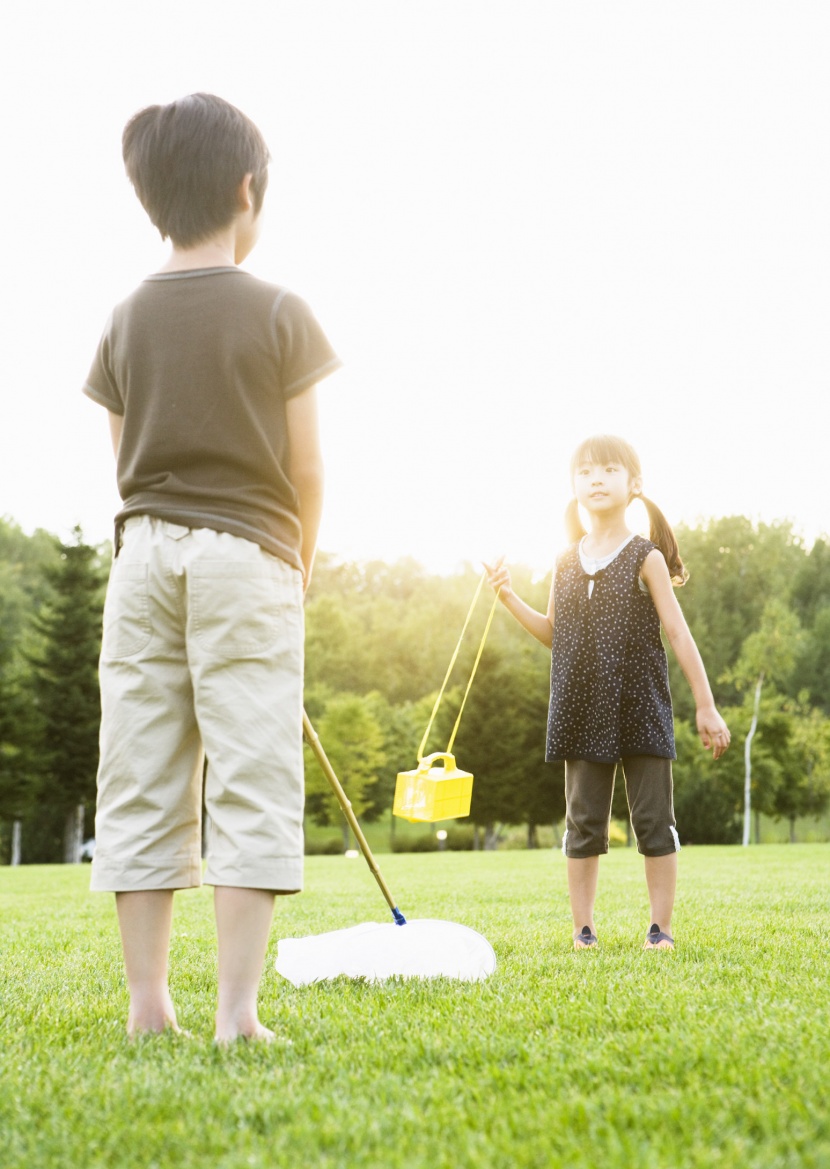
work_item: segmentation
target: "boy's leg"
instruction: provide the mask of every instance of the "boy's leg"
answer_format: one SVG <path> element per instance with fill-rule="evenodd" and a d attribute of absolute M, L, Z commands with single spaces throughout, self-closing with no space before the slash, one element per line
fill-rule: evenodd
<path fill-rule="evenodd" d="M 194 553 L 188 570 L 188 656 L 193 682 L 195 708 L 208 762 L 205 789 L 208 846 L 205 882 L 212 885 L 286 893 L 303 888 L 303 814 L 304 794 L 302 734 L 303 647 L 302 573 L 250 542 L 228 534 L 202 530 L 194 533 Z"/>
<path fill-rule="evenodd" d="M 638 849 L 644 856 L 645 873 L 650 905 L 650 922 L 658 926 L 660 932 L 671 937 L 671 920 L 675 898 L 677 874 L 677 853 L 680 847 L 674 817 L 671 760 L 659 757 L 642 755 L 628 757 L 623 760 L 626 788 L 633 829 L 637 839 Z"/>
<path fill-rule="evenodd" d="M 127 1029 L 131 1032 L 177 1026 L 166 984 L 173 889 L 201 884 L 200 831 L 202 751 L 194 715 L 175 553 L 187 530 L 143 517 L 128 521 L 120 554 L 114 563 L 106 600 L 100 672 L 102 715 L 95 854 L 90 887 L 115 892 L 131 1003 Z"/>
<path fill-rule="evenodd" d="M 99 672 L 102 712 L 96 817 L 96 847 L 92 865 L 91 888 L 119 892 L 183 888 L 201 885 L 201 804 L 202 748 L 195 714 L 185 635 L 181 575 L 175 563 L 187 529 L 143 516 L 126 521 L 120 553 L 114 562 L 107 591 Z"/>
<path fill-rule="evenodd" d="M 615 765 L 581 760 L 567 760 L 565 767 L 566 795 L 566 833 L 563 842 L 563 851 L 567 858 L 568 885 L 574 928 L 574 941 L 577 942 L 584 928 L 588 927 L 591 935 L 595 937 L 594 910 L 598 880 L 599 856 L 608 851 L 609 841 L 608 833 L 614 786 Z"/>
<path fill-rule="evenodd" d="M 173 895 L 173 890 L 148 890 L 115 894 L 130 1000 L 127 1030 L 130 1036 L 143 1032 L 159 1032 L 169 1028 L 179 1031 L 175 1010 L 168 989 L 168 964 Z"/>
<path fill-rule="evenodd" d="M 217 1041 L 226 1042 L 239 1038 L 272 1039 L 274 1034 L 259 1023 L 257 1000 L 273 912 L 274 894 L 264 890 L 217 886 L 214 895 L 218 942 L 218 999 L 215 1036 Z"/>
<path fill-rule="evenodd" d="M 302 717 L 303 629 L 302 580 L 300 572 L 249 542 L 225 533 L 194 532 L 194 549 L 188 572 L 188 647 L 198 719 L 208 759 L 205 798 L 208 820 L 208 861 L 205 881 L 214 885 L 219 952 L 219 980 L 216 1036 L 221 1042 L 240 1036 L 269 1038 L 271 1034 L 258 1022 L 256 1000 L 266 949 L 275 893 L 299 892 L 303 884 L 303 788 Z"/>

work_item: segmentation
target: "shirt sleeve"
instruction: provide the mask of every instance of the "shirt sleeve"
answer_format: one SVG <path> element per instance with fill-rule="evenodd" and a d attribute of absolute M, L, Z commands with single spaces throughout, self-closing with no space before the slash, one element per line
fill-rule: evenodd
<path fill-rule="evenodd" d="M 112 368 L 111 358 L 112 348 L 112 317 L 110 317 L 100 341 L 89 373 L 82 391 L 94 401 L 118 415 L 124 415 L 124 405 L 122 396 L 118 388 Z"/>
<path fill-rule="evenodd" d="M 274 308 L 276 340 L 282 375 L 283 392 L 286 399 L 296 396 L 339 368 L 342 364 L 308 305 L 299 297 L 287 291 L 280 296 Z"/>

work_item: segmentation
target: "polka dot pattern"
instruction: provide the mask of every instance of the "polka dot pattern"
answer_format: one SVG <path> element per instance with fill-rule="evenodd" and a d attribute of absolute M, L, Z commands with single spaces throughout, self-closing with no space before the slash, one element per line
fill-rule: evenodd
<path fill-rule="evenodd" d="M 649 594 L 639 589 L 639 574 L 644 560 L 656 545 L 636 535 L 607 567 L 590 577 L 582 568 L 576 543 L 557 562 L 554 586 L 555 607 L 550 700 L 546 752 L 546 760 L 580 759 L 612 763 L 631 755 L 653 755 L 672 759 L 676 758 L 667 662 L 660 634 L 660 620 Z"/>

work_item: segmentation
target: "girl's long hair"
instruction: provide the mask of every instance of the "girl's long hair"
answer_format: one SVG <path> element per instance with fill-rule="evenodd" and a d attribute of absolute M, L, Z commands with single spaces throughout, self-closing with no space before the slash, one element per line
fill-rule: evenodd
<path fill-rule="evenodd" d="M 579 466 L 585 463 L 598 464 L 614 463 L 624 466 L 632 479 L 641 477 L 642 472 L 639 458 L 631 445 L 619 437 L 608 435 L 595 435 L 583 441 L 574 453 L 571 462 L 571 479 L 573 479 Z M 650 529 L 650 539 L 662 553 L 666 561 L 672 583 L 676 587 L 682 586 L 688 579 L 689 574 L 681 559 L 676 538 L 670 525 L 662 512 L 653 502 L 642 495 L 634 496 L 642 501 L 648 513 Z M 568 540 L 575 543 L 587 535 L 579 513 L 578 503 L 575 497 L 569 504 L 564 516 Z"/>

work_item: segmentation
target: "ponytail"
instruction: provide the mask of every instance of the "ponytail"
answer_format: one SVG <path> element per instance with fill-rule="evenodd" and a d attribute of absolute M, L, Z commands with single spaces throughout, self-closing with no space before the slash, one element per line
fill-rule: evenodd
<path fill-rule="evenodd" d="M 642 495 L 637 496 L 643 503 L 648 513 L 650 528 L 650 539 L 662 553 L 666 561 L 672 583 L 676 588 L 684 585 L 689 578 L 689 574 L 680 556 L 677 540 L 671 527 L 663 513 L 653 502 Z"/>
<path fill-rule="evenodd" d="M 677 540 L 667 519 L 657 505 L 639 493 L 633 497 L 644 503 L 649 519 L 649 537 L 665 558 L 672 583 L 675 587 L 681 587 L 689 579 L 689 574 L 680 556 Z M 577 498 L 573 498 L 567 506 L 564 518 L 567 538 L 570 543 L 579 542 L 586 534 L 580 515 Z"/>

